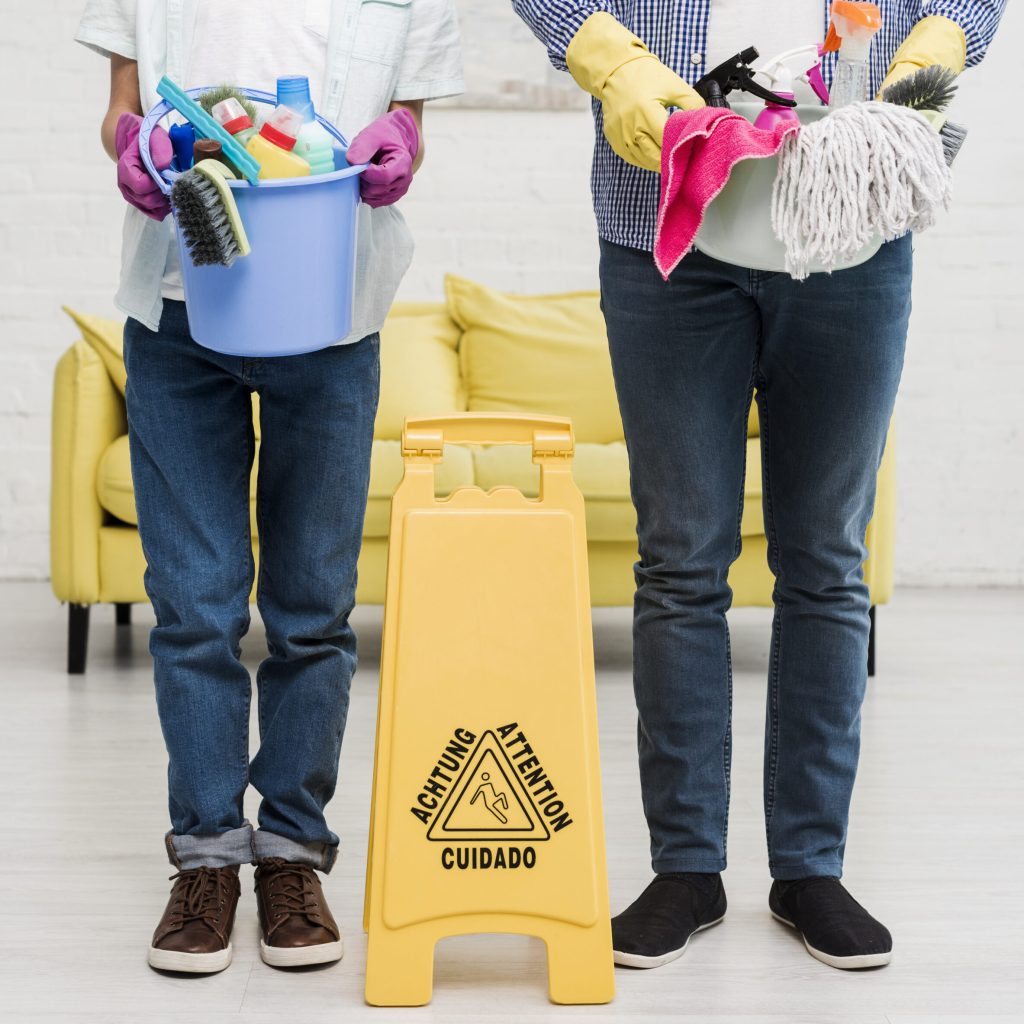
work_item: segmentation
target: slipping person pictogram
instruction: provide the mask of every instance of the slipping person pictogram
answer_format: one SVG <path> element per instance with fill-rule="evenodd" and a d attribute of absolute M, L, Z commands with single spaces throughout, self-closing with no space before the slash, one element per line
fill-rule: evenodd
<path fill-rule="evenodd" d="M 498 794 L 490 780 L 490 773 L 484 772 L 481 777 L 483 781 L 479 785 L 470 801 L 471 806 L 475 804 L 479 797 L 488 811 L 503 824 L 508 824 L 508 818 L 501 810 L 507 811 L 509 807 L 507 795 L 503 792 Z"/>
<path fill-rule="evenodd" d="M 426 837 L 432 841 L 450 841 L 457 838 L 466 841 L 546 841 L 551 834 L 543 815 L 494 731 L 487 730 L 480 738 L 435 815 Z"/>

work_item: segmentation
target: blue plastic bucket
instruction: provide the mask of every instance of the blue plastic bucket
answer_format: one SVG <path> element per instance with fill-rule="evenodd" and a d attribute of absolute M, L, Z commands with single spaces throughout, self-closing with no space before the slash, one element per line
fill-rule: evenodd
<path fill-rule="evenodd" d="M 189 326 L 193 338 L 203 346 L 225 354 L 250 357 L 294 355 L 322 349 L 346 337 L 352 329 L 359 178 L 365 164 L 317 176 L 263 181 L 254 186 L 243 180 L 229 181 L 251 246 L 251 254 L 237 259 L 231 267 L 193 265 L 180 231 L 178 243 Z M 168 194 L 176 174 L 156 171 L 150 152 L 150 137 L 154 126 L 174 108 L 164 101 L 147 113 L 140 131 L 140 151 L 147 170 L 164 193 Z M 277 102 L 272 94 L 242 89 L 248 99 L 273 105 Z M 347 150 L 347 140 L 334 126 L 318 116 L 319 123 Z M 197 97 L 205 89 L 192 89 L 188 94 Z"/>

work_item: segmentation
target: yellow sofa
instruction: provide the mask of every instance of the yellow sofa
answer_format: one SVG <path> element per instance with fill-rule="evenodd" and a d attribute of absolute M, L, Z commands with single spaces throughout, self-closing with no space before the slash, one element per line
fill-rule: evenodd
<path fill-rule="evenodd" d="M 364 603 L 383 603 L 390 498 L 402 474 L 400 439 L 404 416 L 438 414 L 459 410 L 521 411 L 572 416 L 577 444 L 574 473 L 586 499 L 592 601 L 596 605 L 630 605 L 634 589 L 632 566 L 636 558 L 635 515 L 630 499 L 627 460 L 597 296 L 593 292 L 542 296 L 509 296 L 456 277 L 447 278 L 445 302 L 396 304 L 381 335 L 381 402 L 377 418 L 357 598 Z M 69 604 L 68 671 L 84 672 L 90 607 L 101 602 L 117 605 L 117 623 L 129 623 L 131 603 L 148 601 L 143 586 L 144 561 L 139 539 L 128 456 L 120 323 L 71 312 L 83 336 L 59 359 L 54 384 L 52 452 L 51 573 L 55 597 Z M 745 506 L 742 521 L 743 551 L 730 573 L 735 605 L 771 605 L 773 578 L 768 569 L 761 505 L 761 463 L 755 410 L 749 428 Z M 459 486 L 511 484 L 536 494 L 537 472 L 526 449 L 517 447 L 471 448 L 450 446 L 437 476 L 442 494 Z M 894 476 L 891 444 L 880 471 L 876 513 L 866 538 L 871 555 L 865 568 L 873 606 L 890 600 L 893 574 Z M 258 435 L 258 402 L 254 411 Z"/>

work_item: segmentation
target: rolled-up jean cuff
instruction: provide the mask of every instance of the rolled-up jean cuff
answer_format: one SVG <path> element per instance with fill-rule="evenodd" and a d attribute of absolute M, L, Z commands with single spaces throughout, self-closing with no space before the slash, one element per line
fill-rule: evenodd
<path fill-rule="evenodd" d="M 790 881 L 811 877 L 836 877 L 841 878 L 843 874 L 843 864 L 841 859 L 837 857 L 823 858 L 814 858 L 802 861 L 789 862 L 769 861 L 770 876 L 775 880 Z"/>
<path fill-rule="evenodd" d="M 180 870 L 188 870 L 200 867 L 224 867 L 252 863 L 254 859 L 253 829 L 249 821 L 244 821 L 241 827 L 220 833 L 201 835 L 182 835 L 167 832 L 165 842 L 170 863 Z"/>
<path fill-rule="evenodd" d="M 329 873 L 336 860 L 338 851 L 338 846 L 317 842 L 301 842 L 276 834 L 260 827 L 253 833 L 253 847 L 256 862 L 269 858 L 280 858 L 288 862 L 306 864 L 324 873 Z"/>

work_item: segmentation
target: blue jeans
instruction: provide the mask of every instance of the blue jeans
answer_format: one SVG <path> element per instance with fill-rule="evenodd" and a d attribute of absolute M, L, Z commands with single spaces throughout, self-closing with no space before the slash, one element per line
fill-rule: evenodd
<path fill-rule="evenodd" d="M 191 338 L 184 303 L 166 301 L 158 333 L 130 319 L 124 336 L 131 463 L 141 539 L 148 566 L 145 581 L 158 621 L 151 635 L 158 711 L 169 758 L 170 860 L 180 867 L 223 866 L 276 855 L 329 871 L 336 857 L 338 838 L 327 826 L 323 812 L 335 789 L 351 679 L 356 666 L 356 641 L 348 620 L 353 605 L 379 383 L 378 336 L 304 355 L 264 359 L 225 356 L 202 347 Z M 265 625 L 269 655 L 257 670 L 260 746 L 251 763 L 249 756 L 250 674 L 240 660 L 240 641 L 250 625 L 249 600 L 254 574 L 250 528 L 250 476 L 255 452 L 251 393 L 259 394 L 261 437 L 256 511 L 261 552 L 257 603 Z M 256 831 L 243 817 L 243 795 L 250 782 L 262 796 Z"/>
<path fill-rule="evenodd" d="M 732 676 L 726 612 L 732 602 L 727 573 L 740 550 L 747 415 L 755 387 L 761 426 L 764 520 L 775 587 L 764 762 L 764 803 L 770 871 L 778 879 L 841 874 L 850 802 L 859 754 L 860 713 L 866 685 L 869 599 L 862 572 L 865 532 L 873 511 L 877 473 L 901 374 L 910 306 L 911 238 L 889 243 L 862 266 L 797 282 L 783 274 L 751 271 L 691 252 L 666 284 L 647 253 L 601 242 L 602 301 L 629 456 L 639 542 L 634 621 L 634 683 L 639 715 L 638 742 L 643 797 L 656 872 L 717 872 L 725 868 L 730 777 Z"/>

